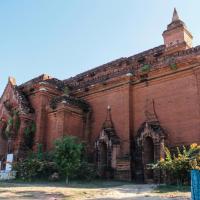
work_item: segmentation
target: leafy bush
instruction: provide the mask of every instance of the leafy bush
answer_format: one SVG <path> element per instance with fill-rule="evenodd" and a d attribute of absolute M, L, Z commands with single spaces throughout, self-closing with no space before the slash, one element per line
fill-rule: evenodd
<path fill-rule="evenodd" d="M 90 181 L 96 178 L 97 176 L 97 172 L 94 164 L 90 163 L 86 162 L 88 161 L 83 160 L 83 162 L 82 160 L 78 169 L 77 169 L 74 177 L 72 177 L 76 179 Z"/>
<path fill-rule="evenodd" d="M 191 144 L 189 148 L 188 149 L 184 146 L 183 146 L 181 151 L 177 146 L 177 152 L 173 154 L 170 151 L 167 147 L 163 148 L 165 149 L 165 158 L 163 158 L 155 164 L 151 165 L 151 168 L 164 170 L 165 174 L 169 179 L 169 183 L 173 183 L 175 180 L 177 184 L 181 184 L 181 185 L 188 181 L 188 172 L 193 169 L 197 169 L 200 170 L 200 145 L 195 144 Z"/>

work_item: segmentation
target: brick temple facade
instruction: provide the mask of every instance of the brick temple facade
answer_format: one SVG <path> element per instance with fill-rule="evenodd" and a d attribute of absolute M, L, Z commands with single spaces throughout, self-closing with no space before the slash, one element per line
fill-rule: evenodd
<path fill-rule="evenodd" d="M 15 78 L 10 78 L 2 96 L 0 100 L 0 152 L 1 160 L 5 160 L 7 153 L 14 153 L 15 159 L 24 155 L 29 148 L 37 149 L 37 144 L 42 144 L 45 151 L 52 149 L 55 140 L 65 135 L 72 135 L 87 143 L 88 153 L 99 169 L 102 176 L 118 179 L 134 180 L 147 182 L 160 180 L 160 172 L 148 170 L 146 164 L 154 162 L 163 156 L 163 144 L 171 148 L 182 145 L 188 145 L 195 142 L 200 144 L 200 46 L 192 47 L 192 35 L 187 28 L 184 22 L 180 20 L 175 9 L 172 20 L 163 33 L 164 44 L 133 56 L 118 59 L 65 80 L 59 80 L 46 75 L 42 75 L 21 85 L 16 85 Z"/>

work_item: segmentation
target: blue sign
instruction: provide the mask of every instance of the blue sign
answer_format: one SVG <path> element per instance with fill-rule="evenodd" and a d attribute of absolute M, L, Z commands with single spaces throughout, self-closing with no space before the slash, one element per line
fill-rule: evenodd
<path fill-rule="evenodd" d="M 192 200 L 200 200 L 200 171 L 198 170 L 192 170 L 191 175 L 191 186 Z"/>

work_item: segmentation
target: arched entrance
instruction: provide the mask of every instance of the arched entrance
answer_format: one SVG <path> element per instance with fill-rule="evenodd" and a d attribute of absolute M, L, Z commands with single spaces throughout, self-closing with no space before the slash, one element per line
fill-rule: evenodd
<path fill-rule="evenodd" d="M 152 122 L 144 122 L 139 129 L 134 141 L 133 160 L 133 171 L 134 177 L 137 182 L 159 182 L 161 181 L 160 172 L 153 170 L 149 169 L 148 163 L 149 164 L 151 164 L 155 162 L 164 156 L 164 152 L 163 148 L 165 143 L 166 138 L 166 134 L 165 134 L 163 129 L 160 125 L 158 121 L 154 121 Z"/>
<path fill-rule="evenodd" d="M 99 168 L 101 176 L 102 177 L 106 178 L 104 177 L 106 177 L 106 173 L 108 164 L 108 153 L 107 144 L 105 142 L 101 142 L 99 149 L 100 149 L 99 156 Z"/>
<path fill-rule="evenodd" d="M 95 143 L 96 155 L 97 166 L 100 177 L 105 178 L 113 178 L 114 174 L 115 167 L 117 167 L 112 163 L 116 163 L 116 160 L 117 158 L 115 153 L 119 147 L 119 140 L 117 136 L 115 135 L 111 137 L 111 133 L 113 133 L 107 130 L 103 130 L 101 133 L 100 137 L 98 139 Z"/>
<path fill-rule="evenodd" d="M 153 139 L 149 136 L 144 139 L 144 144 L 143 161 L 144 165 L 145 177 L 146 175 L 145 179 L 149 181 L 149 180 L 153 180 L 153 170 L 151 169 L 149 169 L 148 164 L 154 163 L 154 146 Z"/>

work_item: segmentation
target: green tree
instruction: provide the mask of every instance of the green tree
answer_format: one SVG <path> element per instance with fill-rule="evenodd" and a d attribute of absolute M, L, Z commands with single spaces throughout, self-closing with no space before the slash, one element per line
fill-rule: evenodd
<path fill-rule="evenodd" d="M 78 142 L 76 137 L 69 136 L 65 136 L 65 137 L 58 139 L 55 142 L 55 151 L 54 149 L 55 162 L 57 163 L 59 171 L 59 173 L 65 176 L 67 185 L 69 183 L 69 179 L 76 171 L 80 165 L 81 161 L 81 155 L 83 146 L 82 144 Z"/>

